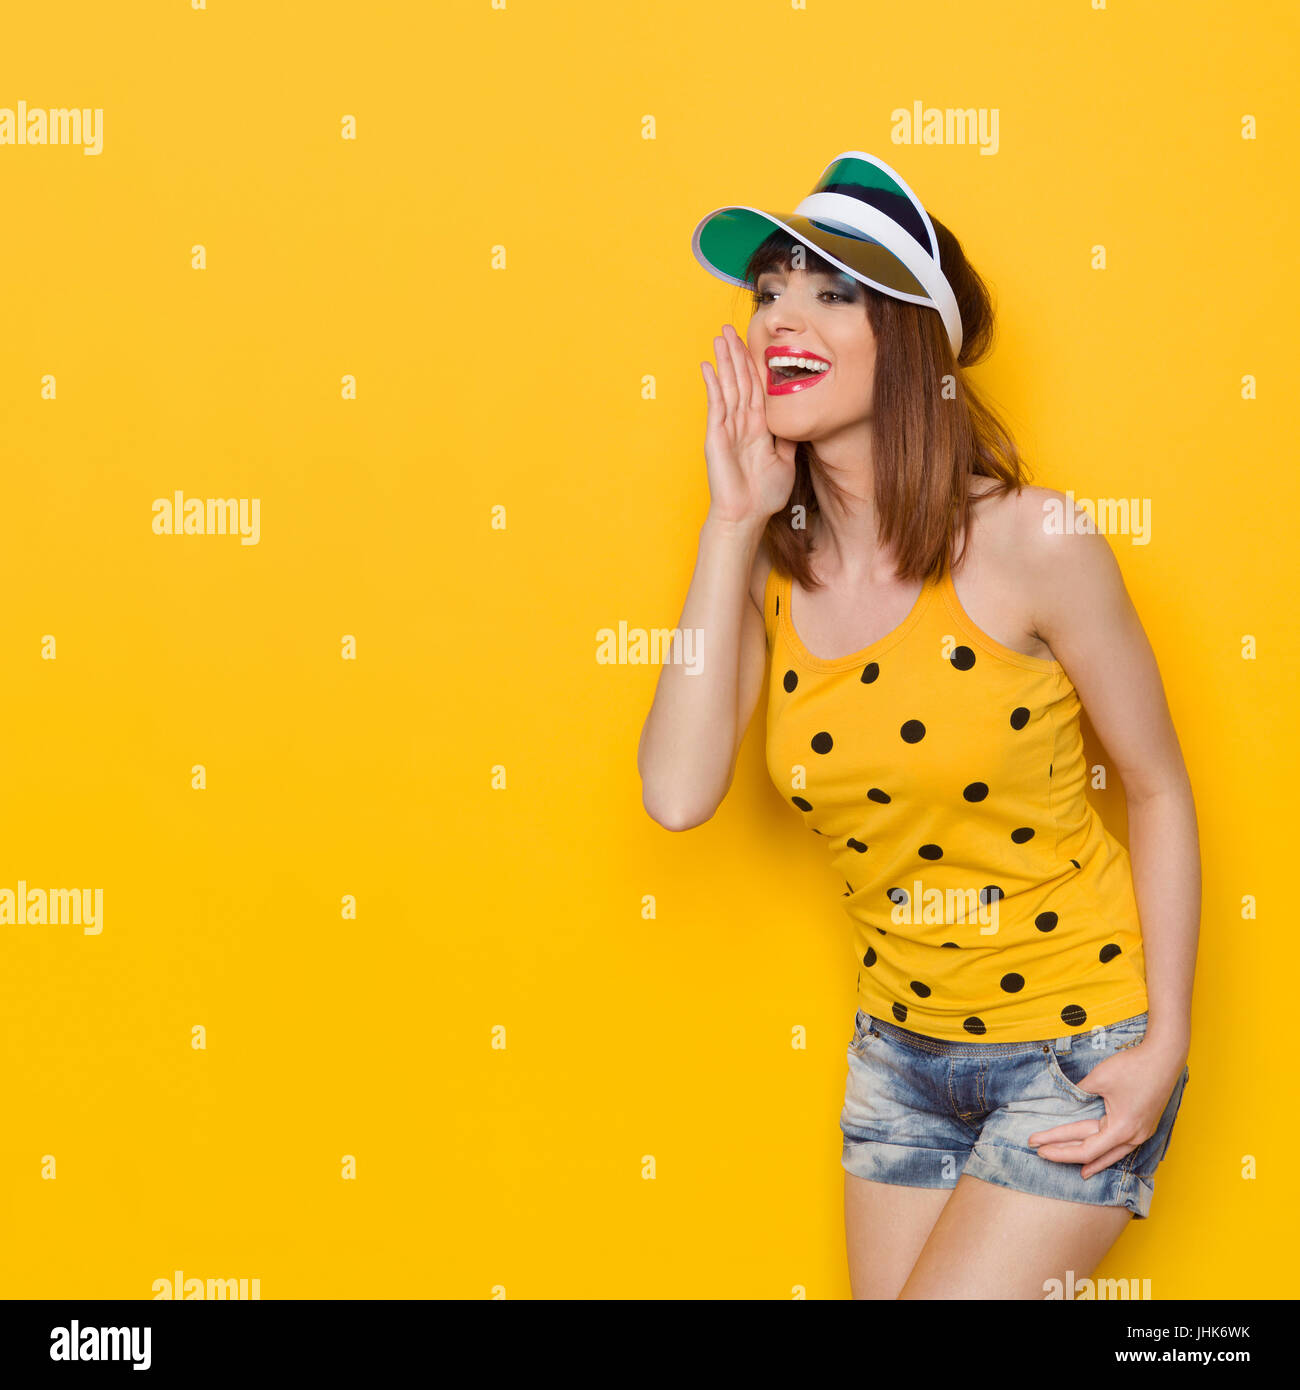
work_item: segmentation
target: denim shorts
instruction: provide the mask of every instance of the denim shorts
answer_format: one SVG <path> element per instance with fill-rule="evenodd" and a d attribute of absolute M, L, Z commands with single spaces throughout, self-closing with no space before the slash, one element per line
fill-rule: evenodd
<path fill-rule="evenodd" d="M 1076 1085 L 1102 1060 L 1143 1040 L 1148 1020 L 1145 1013 L 1084 1033 L 1017 1043 L 951 1042 L 918 1034 L 859 1011 L 848 1051 L 849 1072 L 840 1124 L 843 1137 L 842 1165 L 852 1175 L 881 1183 L 928 1188 L 952 1188 L 962 1172 L 999 1186 L 1067 1201 L 1128 1208 L 1136 1218 L 1147 1218 L 1153 1194 L 1153 1174 L 1168 1150 L 1189 1071 L 1186 1067 L 1175 1085 L 1154 1134 L 1141 1145 L 1085 1180 L 1080 1175 L 1082 1165 L 1043 1158 L 1025 1142 L 1031 1134 L 1074 1121 L 1104 1117 L 1105 1102 Z"/>

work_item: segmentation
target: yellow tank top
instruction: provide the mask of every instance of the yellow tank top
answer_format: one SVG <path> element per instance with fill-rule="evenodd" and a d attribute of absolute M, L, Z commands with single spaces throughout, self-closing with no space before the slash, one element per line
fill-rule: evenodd
<path fill-rule="evenodd" d="M 975 626 L 962 608 L 951 577 L 927 581 L 912 611 L 896 630 L 859 652 L 830 661 L 805 650 L 790 619 L 790 579 L 770 572 L 764 607 L 770 665 L 766 758 L 772 782 L 828 849 L 854 929 L 860 1009 L 922 1034 L 954 1041 L 1027 1041 L 1089 1030 L 1147 1010 L 1141 933 L 1129 857 L 1088 802 L 1078 694 L 1059 662 L 1010 650 Z"/>

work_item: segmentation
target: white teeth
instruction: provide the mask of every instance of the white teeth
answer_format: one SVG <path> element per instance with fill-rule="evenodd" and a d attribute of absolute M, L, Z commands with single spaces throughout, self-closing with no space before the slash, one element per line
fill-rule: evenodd
<path fill-rule="evenodd" d="M 831 364 L 802 356 L 776 356 L 768 359 L 767 365 L 771 367 L 802 368 L 817 372 L 825 372 Z"/>

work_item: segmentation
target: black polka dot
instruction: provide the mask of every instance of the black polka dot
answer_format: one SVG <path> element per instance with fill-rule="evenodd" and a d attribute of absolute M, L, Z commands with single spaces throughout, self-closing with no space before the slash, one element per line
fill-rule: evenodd
<path fill-rule="evenodd" d="M 850 837 L 846 842 L 847 846 L 859 853 L 864 853 L 868 849 L 868 845 L 854 838 Z"/>
<path fill-rule="evenodd" d="M 1052 931 L 1058 925 L 1058 916 L 1055 912 L 1047 911 L 1039 914 L 1035 919 L 1035 924 L 1039 931 L 1044 933 Z"/>
<path fill-rule="evenodd" d="M 1053 773 L 1053 764 L 1049 764 L 1049 778 Z"/>
<path fill-rule="evenodd" d="M 873 966 L 878 958 L 876 953 L 873 947 L 868 947 L 862 961 L 863 965 L 867 967 Z"/>
<path fill-rule="evenodd" d="M 1121 953 L 1121 949 L 1117 944 L 1109 943 L 1099 951 L 1099 960 L 1103 963 L 1107 963 Z"/>
<path fill-rule="evenodd" d="M 783 685 L 786 692 L 793 692 L 797 685 L 798 681 L 797 673 L 793 670 L 787 670 L 783 678 Z"/>
<path fill-rule="evenodd" d="M 877 788 L 872 788 L 867 792 L 868 799 L 881 804 L 887 804 L 891 802 L 891 797 L 881 789 Z"/>
<path fill-rule="evenodd" d="M 975 654 L 969 647 L 962 645 L 955 648 L 950 660 L 952 665 L 957 669 L 963 671 L 971 669 L 975 663 Z"/>
<path fill-rule="evenodd" d="M 907 891 L 897 887 L 894 887 L 887 890 L 887 896 L 890 902 L 896 904 L 904 904 L 908 902 L 908 896 Z"/>
<path fill-rule="evenodd" d="M 918 848 L 918 854 L 923 858 L 930 860 L 936 860 L 942 857 L 943 853 L 942 848 L 936 844 L 925 844 Z"/>
<path fill-rule="evenodd" d="M 942 944 L 942 948 L 950 948 L 959 949 L 958 944 L 954 942 L 946 942 Z"/>
<path fill-rule="evenodd" d="M 1016 730 L 1022 729 L 1028 721 L 1030 716 L 1030 711 L 1025 707 L 1018 707 L 1012 711 L 1010 718 L 1010 723 L 1012 728 Z"/>
<path fill-rule="evenodd" d="M 980 890 L 979 899 L 981 905 L 986 906 L 999 900 L 1005 896 L 1004 890 L 995 885 L 990 885 Z"/>
<path fill-rule="evenodd" d="M 921 982 L 915 980 L 910 982 L 910 987 L 920 998 L 926 998 L 930 996 L 931 992 L 930 987 Z"/>
<path fill-rule="evenodd" d="M 1001 978 L 1000 985 L 1003 990 L 1008 993 L 1015 993 L 1020 991 L 1025 985 L 1024 977 L 1017 973 L 1008 973 Z"/>
<path fill-rule="evenodd" d="M 810 803 L 802 797 L 795 796 L 791 798 L 794 805 L 804 812 L 808 812 L 813 809 Z"/>
<path fill-rule="evenodd" d="M 1060 1017 L 1067 1027 L 1076 1028 L 1083 1026 L 1087 1020 L 1086 1012 L 1080 1005 L 1067 1005 L 1061 1011 Z"/>
<path fill-rule="evenodd" d="M 865 666 L 861 676 L 861 683 L 868 684 L 875 682 L 879 675 L 879 666 L 875 661 Z"/>
<path fill-rule="evenodd" d="M 900 733 L 903 740 L 909 743 L 916 743 L 923 739 L 926 731 L 923 723 L 915 719 L 910 719 L 901 726 Z"/>
<path fill-rule="evenodd" d="M 1069 862 L 1077 869 L 1081 868 L 1081 866 L 1077 860 L 1072 858 Z"/>
<path fill-rule="evenodd" d="M 884 936 L 887 934 L 885 929 L 877 927 L 876 929 L 880 935 Z"/>
<path fill-rule="evenodd" d="M 982 1020 L 977 1017 L 970 1017 L 964 1021 L 963 1028 L 968 1032 L 974 1035 L 982 1035 L 987 1031 L 986 1026 Z"/>
<path fill-rule="evenodd" d="M 825 754 L 832 750 L 833 743 L 831 735 L 825 731 L 815 734 L 811 741 L 811 746 L 814 751 L 820 754 Z"/>
<path fill-rule="evenodd" d="M 982 782 L 973 782 L 965 787 L 963 791 L 963 797 L 970 802 L 980 802 L 988 796 L 988 785 Z"/>
<path fill-rule="evenodd" d="M 908 1013 L 907 1006 L 897 1002 L 892 1005 L 892 1012 L 893 1016 L 897 1022 L 902 1023 L 906 1021 Z"/>
<path fill-rule="evenodd" d="M 1011 839 L 1018 844 L 1024 843 L 1033 838 L 1035 831 L 1031 828 L 1025 827 L 1021 827 L 1014 830 L 1011 834 Z"/>

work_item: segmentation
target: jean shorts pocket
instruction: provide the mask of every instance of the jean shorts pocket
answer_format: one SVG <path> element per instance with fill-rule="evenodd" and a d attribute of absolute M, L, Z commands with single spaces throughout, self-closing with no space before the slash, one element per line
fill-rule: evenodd
<path fill-rule="evenodd" d="M 1094 1049 L 1087 1046 L 1075 1049 L 1063 1058 L 1048 1044 L 1044 1049 L 1044 1063 L 1054 1082 L 1066 1094 L 1082 1103 L 1104 1103 L 1101 1095 L 1081 1089 L 1074 1078 L 1081 1080 L 1106 1057 L 1113 1054 L 1109 1048 Z"/>
<path fill-rule="evenodd" d="M 858 1009 L 855 1020 L 855 1030 L 849 1044 L 849 1050 L 860 1056 L 874 1040 L 877 1035 L 873 1032 L 871 1016 Z"/>

